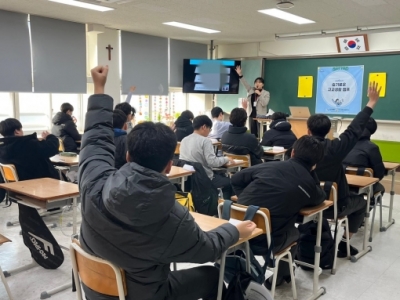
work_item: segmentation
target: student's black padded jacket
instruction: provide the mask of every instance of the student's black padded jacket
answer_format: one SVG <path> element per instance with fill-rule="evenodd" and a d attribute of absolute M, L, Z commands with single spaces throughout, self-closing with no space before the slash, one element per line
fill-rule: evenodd
<path fill-rule="evenodd" d="M 114 128 L 114 134 L 115 154 L 115 166 L 118 170 L 119 169 L 126 163 L 126 156 L 127 150 L 126 146 L 127 142 L 127 132 L 121 129 Z"/>
<path fill-rule="evenodd" d="M 355 146 L 361 136 L 370 117 L 373 112 L 372 108 L 366 107 L 360 112 L 359 112 L 348 127 L 339 137 L 332 140 L 320 137 L 315 137 L 323 143 L 325 151 L 324 159 L 318 164 L 316 170 L 318 177 L 321 181 L 327 181 L 336 182 L 338 186 L 338 204 L 340 208 L 347 206 L 349 194 L 349 188 L 342 163 L 345 158 Z"/>
<path fill-rule="evenodd" d="M 343 162 L 344 166 L 349 166 L 369 168 L 373 169 L 373 174 L 375 178 L 379 178 L 381 181 L 385 174 L 385 169 L 380 151 L 378 146 L 374 143 L 369 140 L 371 135 L 369 131 L 365 128 L 363 135 L 354 147 L 352 151 L 347 155 Z"/>
<path fill-rule="evenodd" d="M 54 167 L 49 158 L 59 153 L 58 149 L 59 145 L 58 139 L 53 135 L 48 135 L 46 140 L 39 141 L 35 132 L 33 134 L 20 137 L 19 136 L 5 137 L 0 139 L 0 163 L 5 164 L 13 164 L 16 168 L 19 180 L 25 180 L 41 178 L 49 178 L 60 179 L 58 171 Z"/>
<path fill-rule="evenodd" d="M 63 112 L 59 112 L 53 117 L 52 124 L 53 122 L 52 132 L 55 136 L 60 137 L 63 141 L 64 147 L 66 152 L 73 152 L 78 153 L 78 146 L 75 141 L 81 140 L 81 136 L 78 131 L 76 126 L 71 116 Z"/>
<path fill-rule="evenodd" d="M 265 163 L 245 169 L 233 175 L 231 180 L 232 186 L 238 198 L 238 203 L 245 205 L 255 205 L 269 209 L 271 216 L 272 236 L 277 236 L 281 235 L 290 228 L 293 228 L 300 210 L 305 207 L 318 205 L 326 199 L 324 191 L 320 188 L 320 184 L 315 172 L 310 172 L 311 167 L 297 159 L 291 159 L 286 161 L 276 161 Z"/>
<path fill-rule="evenodd" d="M 266 146 L 279 146 L 288 149 L 292 147 L 294 143 L 297 139 L 293 132 L 291 130 L 291 124 L 283 119 L 274 120 L 270 125 L 270 129 L 264 133 L 262 138 L 261 145 Z"/>
<path fill-rule="evenodd" d="M 221 139 L 222 147 L 223 151 L 234 154 L 239 155 L 245 155 L 250 154 L 251 161 L 251 165 L 256 165 L 262 163 L 263 149 L 256 138 L 253 134 L 247 133 L 247 127 L 238 127 L 230 126 L 228 130 L 222 135 Z"/>
<path fill-rule="evenodd" d="M 170 262 L 187 262 L 202 263 L 215 261 L 221 254 L 238 240 L 239 232 L 232 224 L 226 224 L 212 231 L 204 232 L 200 229 L 187 209 L 175 201 L 175 188 L 166 176 L 132 162 L 125 164 L 118 172 L 114 167 L 114 151 L 112 121 L 113 99 L 106 95 L 94 95 L 89 98 L 84 135 L 82 141 L 82 149 L 80 153 L 79 183 L 82 205 L 82 220 L 80 241 L 84 250 L 112 262 L 125 270 L 128 290 L 127 300 L 165 300 L 169 286 Z M 93 296 L 86 294 L 89 300 L 116 299 L 111 297 L 100 296 L 92 291 Z"/>
<path fill-rule="evenodd" d="M 193 133 L 194 129 L 193 128 L 192 121 L 184 117 L 180 116 L 175 122 L 175 134 L 178 142 L 179 141 L 180 142 L 184 138 L 189 135 Z"/>

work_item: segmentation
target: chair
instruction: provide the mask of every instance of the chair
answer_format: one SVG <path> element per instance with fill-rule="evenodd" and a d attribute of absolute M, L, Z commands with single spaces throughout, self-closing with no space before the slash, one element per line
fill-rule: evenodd
<path fill-rule="evenodd" d="M 380 228 L 382 228 L 383 227 L 382 222 L 383 218 L 382 217 L 382 196 L 381 192 L 376 192 L 373 196 L 375 203 L 372 208 L 373 210 L 373 214 L 371 224 L 369 242 L 372 242 L 373 238 L 373 232 L 376 209 L 376 207 L 379 203 L 380 211 Z M 357 167 L 348 166 L 347 168 L 346 166 L 346 174 L 362 176 L 367 177 L 373 177 L 373 171 L 371 168 Z M 370 202 L 370 199 L 366 200 Z"/>
<path fill-rule="evenodd" d="M 13 300 L 13 298 L 9 287 L 3 272 L 0 265 L 0 273 L 1 279 L 5 287 L 7 293 L 10 300 Z M 11 242 L 12 241 L 0 234 L 0 246 L 7 242 Z"/>
<path fill-rule="evenodd" d="M 238 155 L 226 152 L 223 152 L 223 155 L 227 157 L 229 157 L 236 160 L 243 160 L 245 164 L 242 166 L 246 168 L 251 167 L 251 159 L 249 154 L 245 155 Z M 241 166 L 239 169 L 240 170 Z"/>
<path fill-rule="evenodd" d="M 334 205 L 334 218 L 329 220 L 329 224 L 335 226 L 334 236 L 335 244 L 335 249 L 333 265 L 331 270 L 331 274 L 335 275 L 336 271 L 337 256 L 339 241 L 340 243 L 339 228 L 344 224 L 346 233 L 347 251 L 347 258 L 350 259 L 350 244 L 349 237 L 348 220 L 347 216 L 339 217 L 338 216 L 337 191 L 338 191 L 336 182 L 321 182 L 320 185 L 329 196 L 328 200 L 333 201 Z"/>
<path fill-rule="evenodd" d="M 180 153 L 180 142 L 178 142 L 176 146 L 175 152 L 174 153 L 175 155 L 179 155 Z"/>
<path fill-rule="evenodd" d="M 298 243 L 294 242 L 286 248 L 282 250 L 278 253 L 273 253 L 273 257 L 275 261 L 275 266 L 276 267 L 272 268 L 273 274 L 273 279 L 271 291 L 272 298 L 274 298 L 277 276 L 277 272 L 280 260 L 288 262 L 290 270 L 291 282 L 293 295 L 293 299 L 297 299 L 297 293 L 294 274 L 293 267 L 292 256 L 290 251 L 292 247 Z M 270 214 L 268 208 L 260 208 L 256 213 L 253 220 L 257 227 L 261 229 L 266 236 L 268 247 L 270 247 L 271 243 L 271 229 Z M 243 220 L 247 209 L 247 206 L 240 205 L 235 203 L 233 203 L 231 207 L 231 218 L 239 220 Z M 218 211 L 219 218 L 222 218 L 222 212 L 224 200 L 219 200 Z"/>
<path fill-rule="evenodd" d="M 82 295 L 81 282 L 94 291 L 101 294 L 109 296 L 119 297 L 120 300 L 125 300 L 125 296 L 127 295 L 127 291 L 125 273 L 122 269 L 107 261 L 89 254 L 82 249 L 78 240 L 74 239 L 73 240 L 70 245 L 70 252 L 72 263 L 74 279 L 76 286 L 77 296 L 78 300 L 83 300 Z"/>
<path fill-rule="evenodd" d="M 59 142 L 59 152 L 65 152 L 65 146 L 64 148 L 63 140 L 60 138 L 58 138 Z"/>

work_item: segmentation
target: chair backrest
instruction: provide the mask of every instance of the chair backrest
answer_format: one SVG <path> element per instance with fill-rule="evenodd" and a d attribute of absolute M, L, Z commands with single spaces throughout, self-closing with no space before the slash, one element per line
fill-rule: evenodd
<path fill-rule="evenodd" d="M 11 164 L 1 164 L 0 162 L 0 171 L 5 183 L 11 182 L 15 182 L 19 181 L 15 166 Z"/>
<path fill-rule="evenodd" d="M 71 257 L 74 269 L 76 269 L 82 282 L 89 288 L 98 293 L 109 296 L 121 297 L 119 298 L 124 300 L 127 293 L 125 272 L 111 263 L 107 261 L 89 254 L 82 249 L 78 241 L 74 239 L 70 246 Z"/>
<path fill-rule="evenodd" d="M 327 182 L 320 182 L 320 185 L 324 190 L 327 193 L 328 199 L 325 199 L 331 201 L 334 203 L 334 217 L 335 221 L 337 217 L 337 211 L 338 207 L 337 206 L 338 194 L 338 190 L 337 185 L 335 182 L 331 182 L 331 187 L 330 184 Z"/>
<path fill-rule="evenodd" d="M 238 155 L 226 152 L 223 152 L 224 156 L 226 156 L 236 160 L 243 160 L 244 162 L 244 163 L 243 167 L 248 168 L 246 167 L 251 167 L 251 161 L 250 156 L 249 154 L 245 155 Z"/>
<path fill-rule="evenodd" d="M 180 142 L 178 142 L 176 146 L 176 148 L 174 154 L 179 155 L 180 153 Z"/>
<path fill-rule="evenodd" d="M 368 177 L 373 177 L 373 171 L 371 168 L 357 167 L 348 166 L 347 168 L 346 166 L 346 174 L 353 175 L 363 176 Z"/>
<path fill-rule="evenodd" d="M 59 152 L 65 152 L 64 143 L 63 145 L 63 140 L 60 138 L 58 138 L 59 142 Z"/>
<path fill-rule="evenodd" d="M 270 213 L 267 208 L 259 208 L 254 217 L 252 221 L 256 224 L 257 228 L 261 229 L 266 236 L 268 243 L 268 248 L 271 243 L 271 222 Z M 231 207 L 231 219 L 244 220 L 245 214 L 248 206 L 241 205 L 234 202 Z M 218 212 L 219 218 L 222 218 L 222 213 L 223 205 L 225 200 L 221 199 L 218 202 Z"/>

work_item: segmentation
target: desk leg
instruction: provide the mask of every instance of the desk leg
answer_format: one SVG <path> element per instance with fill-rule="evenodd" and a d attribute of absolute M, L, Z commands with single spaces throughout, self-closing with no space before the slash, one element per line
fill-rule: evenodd
<path fill-rule="evenodd" d="M 250 252 L 250 248 L 249 243 L 247 240 L 245 243 L 246 259 L 246 272 L 250 274 L 251 274 L 251 269 Z"/>
<path fill-rule="evenodd" d="M 76 235 L 77 231 L 77 197 L 73 198 L 73 235 Z"/>
<path fill-rule="evenodd" d="M 320 254 L 322 249 L 321 247 L 322 225 L 323 217 L 323 213 L 322 211 L 318 213 L 317 235 L 316 239 L 315 252 L 314 266 L 313 279 L 313 294 L 307 299 L 310 300 L 317 299 L 317 298 L 326 293 L 326 289 L 323 287 L 319 287 L 319 279 L 320 271 L 319 273 L 320 258 Z"/>
<path fill-rule="evenodd" d="M 395 223 L 395 221 L 393 218 L 392 220 L 393 204 L 395 192 L 394 189 L 395 181 L 395 177 L 396 171 L 395 169 L 391 171 L 392 173 L 392 178 L 390 196 L 390 201 L 389 212 L 388 223 L 382 227 L 381 226 L 380 231 L 386 231 L 389 227 Z M 381 204 L 382 206 L 382 203 Z"/>
<path fill-rule="evenodd" d="M 225 252 L 227 251 L 223 252 L 220 261 L 220 270 L 218 287 L 218 291 L 217 300 L 222 300 L 222 296 L 224 281 L 225 264 L 227 252 Z"/>
<path fill-rule="evenodd" d="M 9 277 L 13 275 L 17 274 L 24 271 L 28 270 L 37 266 L 39 266 L 33 259 L 32 262 L 30 264 L 13 269 L 6 271 L 8 270 L 3 271 L 3 273 L 5 277 Z"/>
<path fill-rule="evenodd" d="M 259 131 L 259 135 L 260 133 L 259 139 L 262 140 L 264 132 L 264 126 L 263 122 L 259 122 L 260 129 Z"/>
<path fill-rule="evenodd" d="M 372 251 L 372 247 L 368 245 L 368 238 L 369 220 L 370 212 L 369 214 L 370 206 L 370 200 L 373 195 L 373 189 L 372 185 L 368 187 L 366 213 L 365 212 L 364 225 L 364 233 L 363 246 L 362 251 L 360 251 L 357 255 L 353 256 L 351 256 L 351 261 L 353 262 L 357 262 L 359 258 L 360 258 L 365 255 L 369 252 Z"/>
<path fill-rule="evenodd" d="M 185 190 L 185 177 L 182 177 L 181 180 L 181 189 L 183 193 Z"/>

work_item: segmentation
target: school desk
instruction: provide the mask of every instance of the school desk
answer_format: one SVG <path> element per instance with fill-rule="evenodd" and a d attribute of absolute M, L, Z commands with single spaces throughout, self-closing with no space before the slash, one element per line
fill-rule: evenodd
<path fill-rule="evenodd" d="M 261 140 L 263 138 L 264 132 L 264 126 L 266 126 L 268 131 L 268 124 L 273 121 L 271 119 L 261 118 L 254 118 L 253 120 L 257 121 L 259 124 L 259 139 Z"/>
<path fill-rule="evenodd" d="M 79 164 L 79 155 L 72 157 L 66 156 L 62 156 L 58 154 L 50 158 L 50 160 L 54 165 L 59 166 L 69 166 L 67 167 L 78 166 Z"/>
<path fill-rule="evenodd" d="M 181 188 L 183 192 L 184 190 L 184 184 L 188 177 L 189 176 L 190 176 L 196 171 L 190 171 L 180 167 L 174 166 L 172 166 L 169 174 L 167 174 L 167 176 L 170 180 L 172 183 L 177 182 L 181 184 Z"/>
<path fill-rule="evenodd" d="M 281 150 L 266 150 L 264 151 L 264 155 L 268 157 L 270 159 L 272 158 L 273 160 L 278 159 L 282 161 L 284 161 L 285 154 L 287 150 L 288 149 L 285 149 Z"/>
<path fill-rule="evenodd" d="M 389 212 L 388 223 L 380 228 L 380 231 L 385 231 L 396 221 L 392 218 L 393 208 L 393 204 L 395 192 L 394 189 L 395 181 L 396 169 L 400 167 L 400 164 L 396 163 L 386 162 L 384 162 L 384 165 L 387 172 L 387 174 L 392 176 L 391 188 L 390 193 L 390 201 Z"/>

